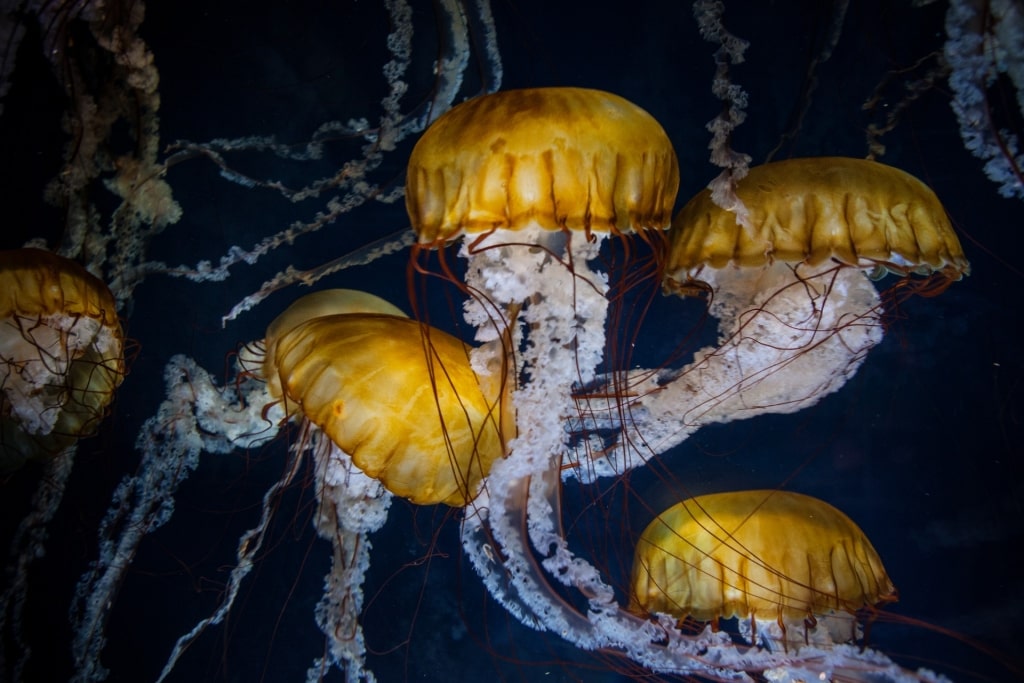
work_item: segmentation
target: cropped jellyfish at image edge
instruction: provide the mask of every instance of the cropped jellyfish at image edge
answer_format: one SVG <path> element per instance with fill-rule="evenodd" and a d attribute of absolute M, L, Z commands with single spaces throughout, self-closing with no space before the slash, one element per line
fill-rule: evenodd
<path fill-rule="evenodd" d="M 75 262 L 43 250 L 27 248 L 0 252 L 0 435 L 0 474 L 16 470 L 28 460 L 54 458 L 77 443 L 77 439 L 94 434 L 125 374 L 124 340 L 113 297 L 106 285 Z"/>

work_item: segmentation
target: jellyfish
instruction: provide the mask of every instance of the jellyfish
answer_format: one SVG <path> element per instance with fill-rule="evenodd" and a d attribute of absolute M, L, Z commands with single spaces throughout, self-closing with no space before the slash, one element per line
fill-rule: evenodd
<path fill-rule="evenodd" d="M 502 375 L 479 379 L 469 365 L 469 347 L 449 334 L 408 318 L 390 304 L 364 294 L 334 291 L 301 299 L 270 324 L 264 344 L 267 351 L 263 365 L 270 395 L 282 402 L 286 413 L 299 412 L 311 431 L 321 505 L 316 524 L 319 533 L 334 545 L 333 563 L 323 599 L 317 609 L 317 620 L 329 641 L 331 662 L 346 667 L 351 681 L 363 667 L 365 647 L 358 619 L 362 608 L 362 585 L 371 545 L 367 535 L 383 526 L 392 493 L 421 505 L 440 503 L 462 507 L 475 496 L 483 479 L 504 449 L 502 392 L 509 386 Z M 509 416 L 504 416 L 505 428 L 511 427 Z"/>
<path fill-rule="evenodd" d="M 812 641 L 819 645 L 856 639 L 857 613 L 897 599 L 895 589 L 872 543 L 850 518 L 824 501 L 802 494 L 778 489 L 713 493 L 687 499 L 660 513 L 646 528 L 637 542 L 632 569 L 630 610 L 643 615 L 658 613 L 712 623 L 736 617 L 748 640 L 795 649 Z"/>
<path fill-rule="evenodd" d="M 504 455 L 505 430 L 514 428 L 504 395 L 510 386 L 503 374 L 479 378 L 469 365 L 470 348 L 452 335 L 411 319 L 391 303 L 366 292 L 336 289 L 313 293 L 297 300 L 270 324 L 263 340 L 245 345 L 238 359 L 245 375 L 264 382 L 264 392 L 250 391 L 247 402 L 263 402 L 260 412 L 266 420 L 299 420 L 303 425 L 295 456 L 311 449 L 314 458 L 319 504 L 315 525 L 319 534 L 333 544 L 333 561 L 315 617 L 329 642 L 329 659 L 316 661 L 311 672 L 334 665 L 345 668 L 351 681 L 363 676 L 365 648 L 359 617 L 363 605 L 362 584 L 369 565 L 370 534 L 383 526 L 393 494 L 420 505 L 443 503 L 455 507 L 466 506 L 477 494 L 494 461 Z M 209 624 L 219 623 L 231 609 L 239 585 L 252 566 L 270 518 L 273 493 L 293 480 L 300 458 L 296 457 L 281 481 L 265 496 L 262 522 L 243 537 L 227 596 L 216 612 L 179 639 L 160 677 L 167 677 L 190 642 Z"/>
<path fill-rule="evenodd" d="M 13 643 L 15 670 L 19 672 L 28 656 L 20 631 L 27 596 L 30 564 L 45 554 L 46 528 L 61 503 L 78 439 L 94 434 L 125 375 L 124 340 L 113 296 L 105 284 L 76 262 L 41 249 L 27 248 L 0 251 L 0 476 L 11 474 L 32 460 L 43 464 L 43 473 L 35 489 L 31 509 L 20 522 L 9 549 L 9 556 L 16 559 L 6 571 L 6 585 L 0 593 L 0 632 Z"/>
<path fill-rule="evenodd" d="M 738 184 L 736 195 L 749 212 L 748 226 L 734 212 L 714 204 L 710 188 L 690 200 L 674 219 L 665 274 L 664 290 L 680 294 L 705 293 L 710 298 L 709 313 L 719 320 L 719 343 L 696 351 L 693 362 L 678 371 L 631 371 L 629 416 L 650 452 L 662 452 L 681 442 L 702 425 L 772 413 L 792 413 L 810 406 L 843 386 L 856 372 L 870 350 L 881 341 L 886 303 L 871 281 L 892 272 L 904 278 L 886 294 L 892 299 L 910 293 L 934 294 L 969 273 L 969 264 L 939 199 L 923 182 L 898 169 L 868 160 L 824 157 L 794 159 L 757 166 Z M 644 453 L 624 447 L 632 438 L 627 435 L 596 464 L 596 475 L 618 473 L 642 463 Z M 910 275 L 926 276 L 921 282 L 911 282 Z"/>
<path fill-rule="evenodd" d="M 500 92 L 465 102 L 439 118 L 418 141 L 408 162 L 406 207 L 419 240 L 414 259 L 426 248 L 444 248 L 447 242 L 463 236 L 461 255 L 468 260 L 464 289 L 470 296 L 464 312 L 482 345 L 473 354 L 474 368 L 484 376 L 496 365 L 495 354 L 513 359 L 512 372 L 517 384 L 511 396 L 518 434 L 509 442 L 507 457 L 494 463 L 489 485 L 467 515 L 463 543 L 493 594 L 521 620 L 561 632 L 566 625 L 535 571 L 528 538 L 557 564 L 570 557 L 558 528 L 559 473 L 566 440 L 563 421 L 575 411 L 572 387 L 592 381 L 604 351 L 608 277 L 591 266 L 607 236 L 634 235 L 655 242 L 668 224 L 678 185 L 678 165 L 672 145 L 660 124 L 644 110 L 614 94 L 578 88 L 543 88 Z M 511 565 L 511 584 L 489 561 L 493 544 Z"/>
<path fill-rule="evenodd" d="M 405 317 L 397 308 L 374 296 L 349 290 L 332 290 L 300 298 L 268 327 L 262 368 L 271 397 L 283 403 L 285 413 L 299 412 L 311 429 L 321 508 L 316 521 L 318 532 L 334 545 L 333 563 L 316 619 L 329 640 L 331 662 L 346 665 L 351 679 L 362 669 L 365 647 L 358 619 L 362 606 L 362 582 L 369 563 L 369 534 L 383 526 L 392 493 L 418 504 L 464 505 L 475 496 L 492 463 L 504 453 L 504 430 L 512 427 L 510 417 L 501 412 L 510 405 L 502 396 L 509 386 L 502 374 L 479 379 L 469 365 L 469 348 L 451 335 Z"/>
<path fill-rule="evenodd" d="M 26 248 L 0 252 L 0 410 L 0 474 L 13 471 L 30 459 L 52 458 L 74 445 L 79 438 L 94 434 L 125 374 L 124 341 L 113 297 L 106 285 L 75 262 L 40 249 Z"/>
<path fill-rule="evenodd" d="M 480 483 L 503 452 L 501 391 L 506 384 L 501 377 L 481 383 L 469 365 L 469 348 L 449 334 L 404 317 L 376 314 L 342 314 L 312 318 L 277 339 L 274 362 L 286 404 L 294 403 L 309 422 L 319 428 L 369 476 L 381 481 L 391 492 L 418 504 L 444 503 L 461 507 L 474 497 Z"/>

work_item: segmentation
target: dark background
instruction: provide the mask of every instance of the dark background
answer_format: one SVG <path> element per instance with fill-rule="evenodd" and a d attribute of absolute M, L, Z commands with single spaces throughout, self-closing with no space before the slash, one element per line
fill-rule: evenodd
<path fill-rule="evenodd" d="M 900 592 L 900 600 L 871 631 L 871 644 L 909 667 L 928 666 L 959 680 L 1010 680 L 992 655 L 935 632 L 943 628 L 1004 652 L 1017 650 L 1024 611 L 1024 574 L 1013 557 L 1024 536 L 1022 425 L 1021 294 L 1024 203 L 1001 197 L 962 144 L 943 78 L 905 110 L 881 160 L 919 176 L 937 192 L 957 227 L 974 272 L 936 298 L 915 297 L 901 307 L 884 340 L 845 389 L 805 412 L 705 428 L 665 458 L 666 465 L 692 493 L 782 486 L 821 497 L 848 513 L 872 539 Z M 301 145 L 323 121 L 379 116 L 388 28 L 387 12 L 375 2 L 199 3 L 151 1 L 142 30 L 161 72 L 161 131 L 164 142 L 264 134 Z M 118 479 L 137 465 L 133 436 L 163 398 L 162 369 L 172 353 L 188 353 L 218 378 L 227 378 L 231 350 L 262 333 L 274 315 L 306 290 L 286 289 L 222 329 L 220 320 L 233 304 L 288 264 L 309 268 L 409 225 L 401 203 L 367 205 L 215 285 L 152 275 L 136 292 L 125 327 L 140 349 L 101 435 L 82 443 L 66 499 L 51 527 L 47 557 L 35 564 L 29 606 L 30 680 L 61 680 L 68 676 L 66 611 L 75 582 L 93 556 L 95 529 Z M 366 584 L 369 663 L 380 681 L 619 680 L 610 662 L 520 626 L 490 600 L 459 549 L 457 514 L 395 502 L 387 526 L 373 537 L 373 569 Z M 681 169 L 680 206 L 718 172 L 708 163 L 706 124 L 720 109 L 710 91 L 713 46 L 701 39 L 687 3 L 641 0 L 594 9 L 575 3 L 493 0 L 506 88 L 569 84 L 611 90 L 639 104 L 661 121 L 676 147 Z M 262 494 L 284 469 L 284 439 L 249 452 L 207 456 L 177 495 L 177 512 L 168 525 L 144 541 L 112 609 L 105 660 L 112 681 L 153 680 L 176 638 L 213 609 L 232 563 L 238 535 L 257 521 Z M 324 643 L 312 617 L 331 552 L 312 530 L 313 490 L 309 483 L 293 487 L 281 501 L 271 539 L 229 622 L 211 629 L 190 649 L 172 680 L 300 681 Z M 945 5 L 870 0 L 851 4 L 832 58 L 819 66 L 802 128 L 775 156 L 866 155 L 865 129 L 902 100 L 903 84 L 923 75 L 943 45 Z M 820 48 L 836 10 L 830 2 L 727 2 L 725 24 L 751 46 L 731 77 L 750 94 L 747 120 L 736 132 L 734 147 L 762 162 L 798 113 L 810 63 Z M 167 176 L 185 216 L 151 244 L 151 257 L 173 264 L 218 259 L 232 245 L 248 246 L 294 222 L 311 220 L 325 199 L 293 204 L 273 193 L 231 185 L 208 162 L 194 159 L 171 168 Z M 18 79 L 0 119 L 4 246 L 17 246 L 26 235 L 55 235 L 60 216 L 40 202 L 41 188 L 59 164 L 61 99 L 29 35 L 19 56 Z M 302 185 L 358 155 L 360 141 L 337 141 L 318 164 L 289 164 L 266 154 L 238 155 L 231 162 L 255 176 Z M 700 319 L 699 303 L 683 314 L 674 300 L 657 302 L 641 329 L 636 364 L 655 363 Z M 442 49 L 437 7 L 416 1 L 414 64 L 404 110 L 429 98 L 433 63 Z M 366 288 L 406 307 L 406 252 L 327 278 L 321 286 Z M 0 488 L 7 530 L 17 518 L 33 472 L 25 472 Z M 372 178 L 386 187 L 401 184 L 413 136 L 390 154 Z M 591 509 L 587 524 L 608 526 L 610 543 L 647 523 Z M 631 494 L 658 501 L 660 479 L 640 471 L 630 478 Z M 1003 90 L 1007 124 L 1022 130 L 1011 90 Z M 475 94 L 480 85 L 472 66 L 462 96 Z M 573 489 L 567 505 L 592 500 L 592 492 Z M 630 548 L 602 547 L 593 551 L 629 557 Z M 877 107 L 862 108 L 882 83 Z M 431 304 L 446 312 L 445 295 Z"/>

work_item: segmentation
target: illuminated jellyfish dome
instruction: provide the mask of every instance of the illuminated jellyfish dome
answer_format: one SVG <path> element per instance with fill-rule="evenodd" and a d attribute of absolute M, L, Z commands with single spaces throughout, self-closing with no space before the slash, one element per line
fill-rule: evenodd
<path fill-rule="evenodd" d="M 839 157 L 797 158 L 756 166 L 736 184 L 735 196 L 740 204 L 726 209 L 714 203 L 710 188 L 693 197 L 676 216 L 667 274 L 677 283 L 711 269 L 720 271 L 731 265 L 737 271 L 776 263 L 812 266 L 833 262 L 869 270 L 876 280 L 887 271 L 902 275 L 940 273 L 953 282 L 971 271 L 945 209 L 933 191 L 919 179 L 897 168 L 870 160 Z"/>
<path fill-rule="evenodd" d="M 637 106 L 612 93 L 580 88 L 538 88 L 504 91 L 473 99 L 456 107 L 436 121 L 419 140 L 409 161 L 406 208 L 421 243 L 435 246 L 461 235 L 482 235 L 500 229 L 535 233 L 567 231 L 624 234 L 648 228 L 660 229 L 668 223 L 679 181 L 678 163 L 665 131 L 655 119 Z"/>

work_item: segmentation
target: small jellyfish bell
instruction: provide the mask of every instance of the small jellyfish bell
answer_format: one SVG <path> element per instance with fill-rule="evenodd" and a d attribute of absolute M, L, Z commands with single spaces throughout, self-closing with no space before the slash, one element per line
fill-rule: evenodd
<path fill-rule="evenodd" d="M 124 340 L 113 297 L 106 285 L 75 262 L 39 248 L 0 251 L 0 429 L 0 475 L 18 469 L 26 460 L 52 458 L 76 443 L 79 438 L 94 434 L 125 374 Z"/>
<path fill-rule="evenodd" d="M 857 614 L 896 600 L 895 588 L 871 542 L 850 518 L 824 501 L 799 493 L 777 490 L 756 490 L 708 494 L 687 499 L 660 513 L 643 531 L 636 546 L 632 570 L 630 610 L 643 616 L 662 612 L 680 620 L 688 618 L 717 625 L 720 619 L 738 618 L 739 631 L 750 641 L 795 652 L 804 644 L 826 645 L 860 639 Z"/>
<path fill-rule="evenodd" d="M 936 293 L 970 271 L 954 229 L 936 195 L 918 179 L 898 169 L 869 160 L 825 157 L 793 159 L 755 167 L 737 184 L 736 195 L 749 212 L 745 226 L 734 212 L 716 206 L 708 189 L 691 199 L 673 220 L 664 286 L 666 291 L 684 294 L 700 291 L 710 293 L 709 313 L 719 320 L 719 343 L 695 352 L 694 362 L 679 370 L 656 373 L 633 372 L 642 380 L 629 387 L 639 397 L 629 411 L 651 449 L 660 453 L 677 444 L 702 425 L 770 413 L 795 413 L 837 390 L 857 371 L 869 351 L 882 340 L 885 301 L 870 280 L 891 272 L 905 277 L 890 291 Z M 607 460 L 619 471 L 639 464 L 625 452 Z M 910 275 L 928 276 L 926 280 L 911 285 Z"/>

